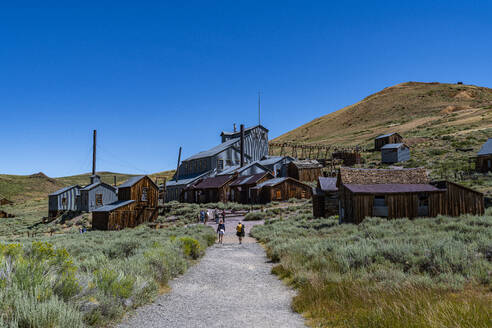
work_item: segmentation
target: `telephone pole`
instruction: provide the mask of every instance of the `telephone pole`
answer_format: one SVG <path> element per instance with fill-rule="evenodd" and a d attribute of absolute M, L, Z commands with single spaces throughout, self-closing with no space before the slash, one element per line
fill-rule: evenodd
<path fill-rule="evenodd" d="M 96 173 L 96 130 L 93 130 L 93 160 L 92 171 L 92 175 L 95 175 Z"/>

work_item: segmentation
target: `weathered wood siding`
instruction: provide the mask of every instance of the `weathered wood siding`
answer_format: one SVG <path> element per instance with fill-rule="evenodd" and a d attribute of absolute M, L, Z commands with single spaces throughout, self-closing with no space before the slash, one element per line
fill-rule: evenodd
<path fill-rule="evenodd" d="M 440 189 L 441 188 L 446 187 L 446 192 L 438 195 L 437 197 L 435 194 L 431 201 L 432 214 L 435 216 L 439 214 L 451 216 L 460 216 L 466 214 L 479 215 L 483 215 L 485 210 L 484 201 L 484 197 L 482 193 L 473 190 L 455 183 L 446 181 L 438 183 Z"/>
<path fill-rule="evenodd" d="M 279 184 L 275 186 L 266 186 L 260 189 L 255 198 L 257 202 L 262 203 L 267 203 L 273 201 L 283 201 L 287 200 L 291 198 L 306 199 L 311 198 L 312 194 L 312 188 L 309 186 L 294 180 L 288 179 Z"/>
<path fill-rule="evenodd" d="M 313 207 L 313 217 L 328 217 L 339 214 L 339 199 L 338 192 L 333 192 L 313 191 L 312 199 Z"/>
<path fill-rule="evenodd" d="M 151 208 L 139 207 L 136 202 L 119 208 L 110 212 L 93 212 L 92 227 L 99 230 L 120 230 L 126 228 L 133 228 L 143 223 L 156 221 L 158 214 L 157 208 Z"/>
<path fill-rule="evenodd" d="M 288 177 L 301 181 L 316 181 L 321 174 L 321 168 L 300 168 L 296 166 L 292 161 L 288 166 Z"/>
<path fill-rule="evenodd" d="M 130 187 L 123 188 L 119 188 L 118 193 L 118 200 L 135 200 L 137 204 L 141 207 L 154 208 L 158 206 L 158 198 L 159 192 L 158 188 L 155 184 L 149 177 L 146 176 Z M 142 198 L 144 187 L 147 191 L 147 200 L 143 200 Z"/>
<path fill-rule="evenodd" d="M 479 156 L 476 158 L 475 167 L 477 172 L 485 173 L 488 172 L 492 172 L 492 155 L 488 155 L 486 156 Z"/>
<path fill-rule="evenodd" d="M 375 150 L 381 150 L 381 146 L 382 147 L 387 144 L 399 143 L 403 142 L 403 138 L 397 134 L 393 134 L 393 135 L 387 137 L 376 139 L 375 140 Z"/>

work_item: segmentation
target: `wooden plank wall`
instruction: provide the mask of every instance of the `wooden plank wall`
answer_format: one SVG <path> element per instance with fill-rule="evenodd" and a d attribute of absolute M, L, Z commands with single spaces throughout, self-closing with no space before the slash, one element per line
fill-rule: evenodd
<path fill-rule="evenodd" d="M 418 216 L 418 207 L 419 201 L 417 193 L 406 193 L 404 194 L 389 194 L 385 196 L 385 200 L 388 207 L 388 218 L 414 218 Z"/>
<path fill-rule="evenodd" d="M 490 156 L 480 156 L 476 158 L 476 163 L 475 168 L 476 166 L 476 171 L 479 172 L 485 173 L 492 170 L 489 168 L 488 167 L 488 160 L 492 160 L 492 155 L 488 155 Z"/>

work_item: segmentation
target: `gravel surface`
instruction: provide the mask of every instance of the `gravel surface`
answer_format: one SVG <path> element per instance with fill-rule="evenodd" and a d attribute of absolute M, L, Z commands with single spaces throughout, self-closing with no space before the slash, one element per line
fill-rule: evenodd
<path fill-rule="evenodd" d="M 253 327 L 280 327 L 284 328 L 305 327 L 303 318 L 291 310 L 290 305 L 294 292 L 288 288 L 271 273 L 272 266 L 268 261 L 261 246 L 257 244 L 253 238 L 247 237 L 240 246 L 235 235 L 235 226 L 240 218 L 226 219 L 226 234 L 223 245 L 217 244 L 209 248 L 206 254 L 199 263 L 192 267 L 182 276 L 177 278 L 170 282 L 171 292 L 161 296 L 152 304 L 137 309 L 134 314 L 117 327 L 238 327 L 242 328 Z M 246 233 L 252 226 L 262 222 L 246 222 Z M 213 227 L 217 226 L 213 223 L 209 223 Z"/>

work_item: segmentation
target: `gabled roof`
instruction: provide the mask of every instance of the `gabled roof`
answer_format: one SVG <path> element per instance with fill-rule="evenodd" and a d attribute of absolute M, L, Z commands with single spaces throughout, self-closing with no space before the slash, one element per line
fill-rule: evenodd
<path fill-rule="evenodd" d="M 74 188 L 80 189 L 81 187 L 78 185 L 70 185 L 72 186 L 68 186 L 58 190 L 48 195 L 51 196 L 58 195 Z"/>
<path fill-rule="evenodd" d="M 88 185 L 83 188 L 80 189 L 86 191 L 87 191 L 92 189 L 100 185 L 104 185 L 104 186 L 108 187 L 113 190 L 116 191 L 117 188 L 114 187 L 106 183 L 102 182 L 99 182 L 95 183 Z"/>
<path fill-rule="evenodd" d="M 290 163 L 298 168 L 322 168 L 322 165 L 316 160 L 297 160 L 299 161 L 294 161 Z"/>
<path fill-rule="evenodd" d="M 492 138 L 489 138 L 484 144 L 481 148 L 477 154 L 479 156 L 488 155 L 492 154 Z"/>
<path fill-rule="evenodd" d="M 134 200 L 127 200 L 123 201 L 117 201 L 113 203 L 100 207 L 92 211 L 95 212 L 108 212 L 135 202 Z"/>
<path fill-rule="evenodd" d="M 397 149 L 401 147 L 402 146 L 404 146 L 408 148 L 408 146 L 407 146 L 403 143 L 396 143 L 392 144 L 387 144 L 380 148 L 383 149 Z"/>
<path fill-rule="evenodd" d="M 265 173 L 253 174 L 254 175 L 241 176 L 239 177 L 230 184 L 231 187 L 238 186 L 255 184 L 256 183 L 263 178 L 268 175 L 273 178 L 272 174 L 268 172 L 263 172 Z"/>
<path fill-rule="evenodd" d="M 257 162 L 265 166 L 269 165 L 273 165 L 285 159 L 292 161 L 295 159 L 289 156 L 272 156 Z"/>
<path fill-rule="evenodd" d="M 368 184 L 366 185 L 375 184 L 429 184 L 429 179 L 426 170 L 423 168 L 390 169 L 373 169 L 351 168 L 344 167 L 340 168 L 339 179 L 336 185 L 345 184 Z"/>
<path fill-rule="evenodd" d="M 228 182 L 230 181 L 235 177 L 232 175 L 223 175 L 214 177 L 206 178 L 205 178 L 197 184 L 195 186 L 196 189 L 214 189 L 219 188 L 223 186 Z"/>
<path fill-rule="evenodd" d="M 145 175 L 139 175 L 141 176 L 137 176 L 130 178 L 127 180 L 122 184 L 118 186 L 119 189 L 124 188 L 130 187 L 134 185 L 141 180 L 146 177 L 148 177 Z M 149 178 L 149 180 L 153 183 L 156 188 L 158 188 L 158 187 L 153 180 Z"/>
<path fill-rule="evenodd" d="M 261 125 L 254 125 L 256 126 L 249 127 L 244 129 L 244 133 L 246 133 L 258 127 L 262 128 L 263 129 L 268 132 L 269 130 L 263 126 Z M 240 131 L 232 132 L 227 132 L 223 131 L 220 135 L 222 136 L 224 135 L 229 136 L 240 135 Z"/>
<path fill-rule="evenodd" d="M 173 180 L 175 179 L 166 181 L 166 188 L 169 187 L 180 186 L 184 185 L 188 185 L 203 177 L 204 177 L 211 173 L 211 171 L 206 172 L 201 174 L 199 174 L 190 178 L 182 179 L 177 180 L 179 181 Z"/>
<path fill-rule="evenodd" d="M 336 185 L 337 179 L 338 178 L 328 177 L 319 177 L 318 179 L 320 187 L 321 190 L 324 191 L 330 192 L 331 191 L 338 191 L 338 189 Z"/>
<path fill-rule="evenodd" d="M 285 177 L 279 177 L 281 178 L 276 178 L 265 181 L 259 184 L 254 188 L 256 189 L 260 189 L 266 186 L 274 186 L 279 184 L 291 178 Z"/>
<path fill-rule="evenodd" d="M 352 192 L 355 193 L 378 194 L 404 193 L 430 192 L 442 192 L 446 191 L 437 188 L 429 184 L 345 184 L 344 186 Z"/>
<path fill-rule="evenodd" d="M 375 138 L 375 139 L 386 138 L 384 137 L 389 137 L 396 134 L 400 136 L 400 137 L 402 136 L 398 134 L 400 133 L 393 132 L 392 133 L 381 135 Z"/>
<path fill-rule="evenodd" d="M 184 161 L 188 161 L 207 157 L 210 157 L 220 153 L 229 148 L 234 146 L 237 142 L 238 144 L 240 140 L 240 138 L 234 138 L 218 145 L 206 151 L 203 151 L 196 154 L 184 160 Z"/>
<path fill-rule="evenodd" d="M 269 169 L 262 165 L 257 161 L 254 162 L 250 163 L 249 163 L 245 165 L 242 167 L 239 165 L 229 167 L 221 172 L 217 174 L 217 176 L 222 175 L 227 175 L 235 173 L 240 173 L 248 169 L 253 166 L 257 166 L 264 170 L 266 172 L 270 171 L 269 170 Z"/>

